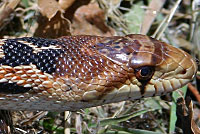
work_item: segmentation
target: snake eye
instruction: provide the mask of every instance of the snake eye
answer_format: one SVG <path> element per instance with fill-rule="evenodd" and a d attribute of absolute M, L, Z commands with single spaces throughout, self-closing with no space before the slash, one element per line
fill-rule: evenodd
<path fill-rule="evenodd" d="M 137 68 L 134 70 L 136 78 L 139 80 L 143 81 L 150 80 L 154 72 L 154 68 L 150 66 L 145 66 Z"/>

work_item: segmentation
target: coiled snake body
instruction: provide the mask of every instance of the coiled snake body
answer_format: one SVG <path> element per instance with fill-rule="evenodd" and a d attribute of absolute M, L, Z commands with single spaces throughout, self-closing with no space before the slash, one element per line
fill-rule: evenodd
<path fill-rule="evenodd" d="M 83 108 L 101 105 L 108 103 L 117 102 L 125 100 L 132 100 L 147 97 L 161 95 L 165 94 L 183 86 L 189 82 L 194 76 L 197 70 L 197 66 L 189 54 L 177 48 L 175 48 L 165 43 L 143 35 L 136 35 L 132 34 L 123 37 L 121 36 L 106 37 L 83 35 L 75 36 L 67 36 L 56 39 L 48 39 L 28 37 L 12 39 L 2 39 L 0 42 L 0 109 L 15 110 L 41 110 L 62 111 L 67 110 L 74 111 Z"/>

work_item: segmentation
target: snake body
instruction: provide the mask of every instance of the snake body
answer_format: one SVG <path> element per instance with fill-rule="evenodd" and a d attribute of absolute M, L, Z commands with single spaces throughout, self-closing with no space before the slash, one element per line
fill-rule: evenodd
<path fill-rule="evenodd" d="M 124 36 L 103 37 L 97 36 L 84 35 L 72 36 L 67 36 L 56 39 L 50 39 L 27 37 L 12 39 L 4 39 L 0 40 L 0 109 L 15 110 L 39 110 L 62 111 L 67 110 L 74 111 L 83 108 L 90 107 L 127 100 L 133 100 L 152 96 L 163 95 L 185 85 L 195 76 L 197 69 L 197 65 L 190 55 L 180 49 L 174 47 L 165 43 L 144 35 L 137 35 L 132 34 Z"/>

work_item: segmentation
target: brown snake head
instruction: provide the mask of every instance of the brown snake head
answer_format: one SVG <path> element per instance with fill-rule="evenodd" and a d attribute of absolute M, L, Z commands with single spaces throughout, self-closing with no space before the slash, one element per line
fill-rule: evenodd
<path fill-rule="evenodd" d="M 133 35 L 108 37 L 104 37 L 84 35 L 78 36 L 68 36 L 57 39 L 47 39 L 28 37 L 13 39 L 4 39 L 0 41 L 0 109 L 29 110 L 55 110 L 59 111 L 68 110 L 74 111 L 83 108 L 89 107 L 126 100 L 132 100 L 147 97 L 166 94 L 185 85 L 194 78 L 197 70 L 197 65 L 188 53 L 165 43 L 143 35 Z"/>

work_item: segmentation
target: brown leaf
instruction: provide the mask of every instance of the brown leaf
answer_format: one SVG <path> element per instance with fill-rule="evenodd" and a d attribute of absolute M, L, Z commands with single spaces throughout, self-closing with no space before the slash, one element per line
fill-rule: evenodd
<path fill-rule="evenodd" d="M 86 5 L 90 3 L 90 0 L 75 0 L 75 1 L 70 7 L 65 10 L 64 17 L 71 21 L 72 21 L 72 20 L 77 9 L 79 9 L 81 6 Z"/>
<path fill-rule="evenodd" d="M 64 10 L 68 9 L 75 1 L 76 0 L 59 0 L 59 2 L 58 2 L 61 8 Z"/>
<path fill-rule="evenodd" d="M 73 29 L 72 34 L 78 35 L 79 34 L 84 34 L 97 35 L 110 36 L 114 35 L 114 30 L 107 26 L 105 22 L 104 10 L 100 9 L 97 3 L 91 3 L 89 4 L 81 7 L 75 12 L 75 16 L 73 20 L 72 27 Z"/>
<path fill-rule="evenodd" d="M 0 24 L 0 31 L 7 23 L 5 22 L 9 19 L 7 19 L 14 10 L 18 4 L 19 4 L 20 0 L 12 0 L 8 2 L 6 2 L 1 6 L 0 11 L 0 21 L 1 19 Z"/>
<path fill-rule="evenodd" d="M 45 16 L 50 20 L 55 16 L 58 11 L 63 12 L 64 12 L 57 1 L 55 0 L 38 0 L 38 3 L 39 9 L 43 16 Z"/>
<path fill-rule="evenodd" d="M 56 38 L 66 35 L 64 36 L 70 35 L 70 23 L 68 19 L 64 18 L 60 12 L 58 12 L 50 21 L 45 17 L 44 16 L 40 16 L 38 22 L 39 23 L 38 27 L 35 32 L 34 36 L 46 38 Z"/>
<path fill-rule="evenodd" d="M 65 13 L 58 11 L 50 20 L 45 16 L 40 16 L 38 22 L 38 28 L 37 28 L 35 33 L 34 36 L 50 38 L 55 38 L 63 36 L 71 35 L 70 33 L 71 22 L 73 21 L 74 13 L 80 6 L 87 4 L 91 1 L 89 0 L 75 0 L 72 5 L 68 8 L 66 9 Z M 83 25 L 82 23 L 81 25 Z"/>
<path fill-rule="evenodd" d="M 183 134 L 200 134 L 200 130 L 196 124 L 193 118 L 193 104 L 190 98 L 187 98 L 185 103 L 184 97 L 183 99 L 182 97 L 177 100 L 177 124 L 182 128 L 183 132 Z"/>

